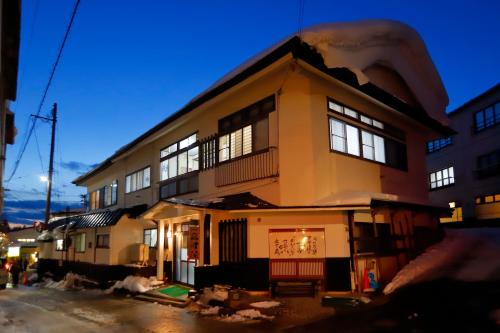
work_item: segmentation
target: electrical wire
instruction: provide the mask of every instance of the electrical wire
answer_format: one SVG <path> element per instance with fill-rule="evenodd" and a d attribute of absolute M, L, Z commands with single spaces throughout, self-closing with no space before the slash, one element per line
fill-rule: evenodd
<path fill-rule="evenodd" d="M 58 65 L 63 53 L 64 47 L 68 38 L 72 26 L 81 0 L 76 0 L 76 2 L 68 25 L 63 39 L 60 47 L 50 75 L 37 110 L 36 116 L 40 115 L 44 102 L 53 79 Z M 35 117 L 31 127 L 28 132 L 14 164 L 14 167 L 9 177 L 5 182 L 7 183 L 11 181 L 15 174 L 19 166 L 21 160 L 26 149 L 30 139 L 33 133 L 37 118 Z"/>
<path fill-rule="evenodd" d="M 43 165 L 43 161 L 39 144 L 36 128 L 34 130 L 34 134 L 38 155 L 40 162 L 42 174 L 45 172 L 45 169 Z"/>

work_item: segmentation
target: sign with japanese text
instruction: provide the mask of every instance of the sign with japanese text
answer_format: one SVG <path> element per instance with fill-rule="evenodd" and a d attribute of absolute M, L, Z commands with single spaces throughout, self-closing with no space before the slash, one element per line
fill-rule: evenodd
<path fill-rule="evenodd" d="M 316 228 L 307 228 L 303 229 L 269 229 L 269 255 L 270 259 L 289 259 L 312 258 L 325 258 L 325 242 L 324 229 Z"/>
<path fill-rule="evenodd" d="M 199 258 L 199 240 L 200 238 L 199 227 L 189 227 L 188 238 L 188 259 L 191 260 L 198 260 Z"/>

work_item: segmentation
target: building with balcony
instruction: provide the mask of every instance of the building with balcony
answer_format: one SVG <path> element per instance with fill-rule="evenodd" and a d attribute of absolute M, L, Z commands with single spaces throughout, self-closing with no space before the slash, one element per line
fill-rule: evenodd
<path fill-rule="evenodd" d="M 436 204 L 443 205 L 447 204 L 455 210 L 452 218 L 444 218 L 441 222 L 457 222 L 464 221 L 488 223 L 500 220 L 500 83 L 448 114 L 450 127 L 457 131 L 455 135 L 432 140 L 427 143 L 427 161 L 429 172 L 429 179 L 430 199 Z"/>
<path fill-rule="evenodd" d="M 366 21 L 343 24 L 327 24 L 306 29 L 301 37 L 292 36 L 256 56 L 225 76 L 178 111 L 116 152 L 94 169 L 76 179 L 73 183 L 88 188 L 90 212 L 48 225 L 50 230 L 59 230 L 64 236 L 59 245 L 49 242 L 43 259 L 57 259 L 55 246 L 70 253 L 70 260 L 93 264 L 126 265 L 138 260 L 156 268 L 158 277 L 200 287 L 220 282 L 251 289 L 267 289 L 271 282 L 283 280 L 317 280 L 327 290 L 349 290 L 362 287 L 363 274 L 369 269 L 381 284 L 390 280 L 401 266 L 438 236 L 439 217 L 448 210 L 429 204 L 424 148 L 426 141 L 454 133 L 444 124 L 447 95 L 422 41 L 414 30 L 403 24 L 391 21 Z M 97 244 L 105 238 L 107 246 L 104 252 Z M 140 245 L 145 243 L 149 249 L 146 257 Z M 346 36 L 355 47 L 346 47 Z M 63 243 L 69 236 L 72 240 L 67 247 Z M 377 39 L 376 47 L 370 44 Z"/>

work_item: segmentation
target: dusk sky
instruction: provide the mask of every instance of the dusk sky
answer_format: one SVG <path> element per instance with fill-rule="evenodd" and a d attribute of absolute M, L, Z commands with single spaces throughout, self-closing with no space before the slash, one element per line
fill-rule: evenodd
<path fill-rule="evenodd" d="M 250 57 L 297 31 L 299 1 L 175 1 L 82 0 L 72 30 L 42 112 L 46 116 L 55 101 L 60 105 L 55 162 L 54 197 L 58 210 L 67 204 L 59 202 L 77 202 L 86 189 L 73 186 L 72 180 L 157 123 L 177 110 L 223 75 Z M 321 1 L 305 0 L 303 27 L 319 23 L 379 18 L 399 20 L 410 25 L 420 33 L 441 76 L 450 99 L 449 111 L 498 83 L 500 76 L 500 26 L 499 22 L 500 4 L 499 0 L 451 1 Z M 58 1 L 23 0 L 21 43 L 17 101 L 13 104 L 18 132 L 15 145 L 9 146 L 5 176 L 8 180 L 28 126 L 29 115 L 36 112 L 74 5 L 74 0 Z M 6 216 L 13 221 L 26 222 L 41 216 L 46 184 L 39 181 L 39 176 L 47 174 L 51 124 L 39 122 L 32 138 L 13 180 L 6 184 Z M 37 140 L 41 151 L 41 159 L 37 151 Z"/>

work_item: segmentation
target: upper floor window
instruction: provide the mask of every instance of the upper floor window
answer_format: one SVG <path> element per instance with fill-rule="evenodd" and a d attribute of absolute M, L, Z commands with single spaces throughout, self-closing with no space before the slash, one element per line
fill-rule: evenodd
<path fill-rule="evenodd" d="M 474 116 L 475 131 L 478 132 L 483 130 L 496 124 L 500 123 L 500 101 L 495 104 L 487 107 L 475 113 Z"/>
<path fill-rule="evenodd" d="M 477 157 L 477 167 L 476 174 L 478 178 L 485 178 L 493 176 L 500 174 L 500 149 L 499 149 L 486 154 Z"/>
<path fill-rule="evenodd" d="M 188 137 L 173 144 L 165 148 L 160 151 L 160 180 L 167 180 L 188 173 L 199 170 L 199 151 L 198 136 L 196 132 Z"/>
<path fill-rule="evenodd" d="M 125 181 L 125 192 L 128 193 L 140 190 L 146 188 L 150 186 L 150 168 L 149 166 L 145 168 L 126 176 Z"/>
<path fill-rule="evenodd" d="M 454 171 L 454 167 L 450 167 L 434 172 L 430 173 L 429 176 L 430 188 L 431 190 L 436 189 L 443 187 L 449 186 L 455 183 Z"/>
<path fill-rule="evenodd" d="M 268 114 L 275 110 L 275 101 L 274 96 L 270 96 L 243 109 L 219 120 L 218 162 L 222 162 L 255 152 L 267 149 L 269 146 L 269 121 Z"/>
<path fill-rule="evenodd" d="M 114 180 L 112 183 L 90 193 L 89 196 L 90 210 L 98 209 L 108 207 L 117 204 L 117 191 L 118 187 L 117 180 Z"/>
<path fill-rule="evenodd" d="M 427 152 L 430 153 L 440 150 L 452 144 L 452 138 L 450 137 L 445 137 L 447 138 L 442 138 L 430 141 L 427 142 Z"/>
<path fill-rule="evenodd" d="M 365 159 L 385 164 L 389 166 L 404 170 L 407 168 L 406 155 L 406 146 L 396 141 L 368 131 L 332 117 L 329 118 L 330 132 L 330 146 L 331 150 L 355 156 L 361 157 Z"/>

